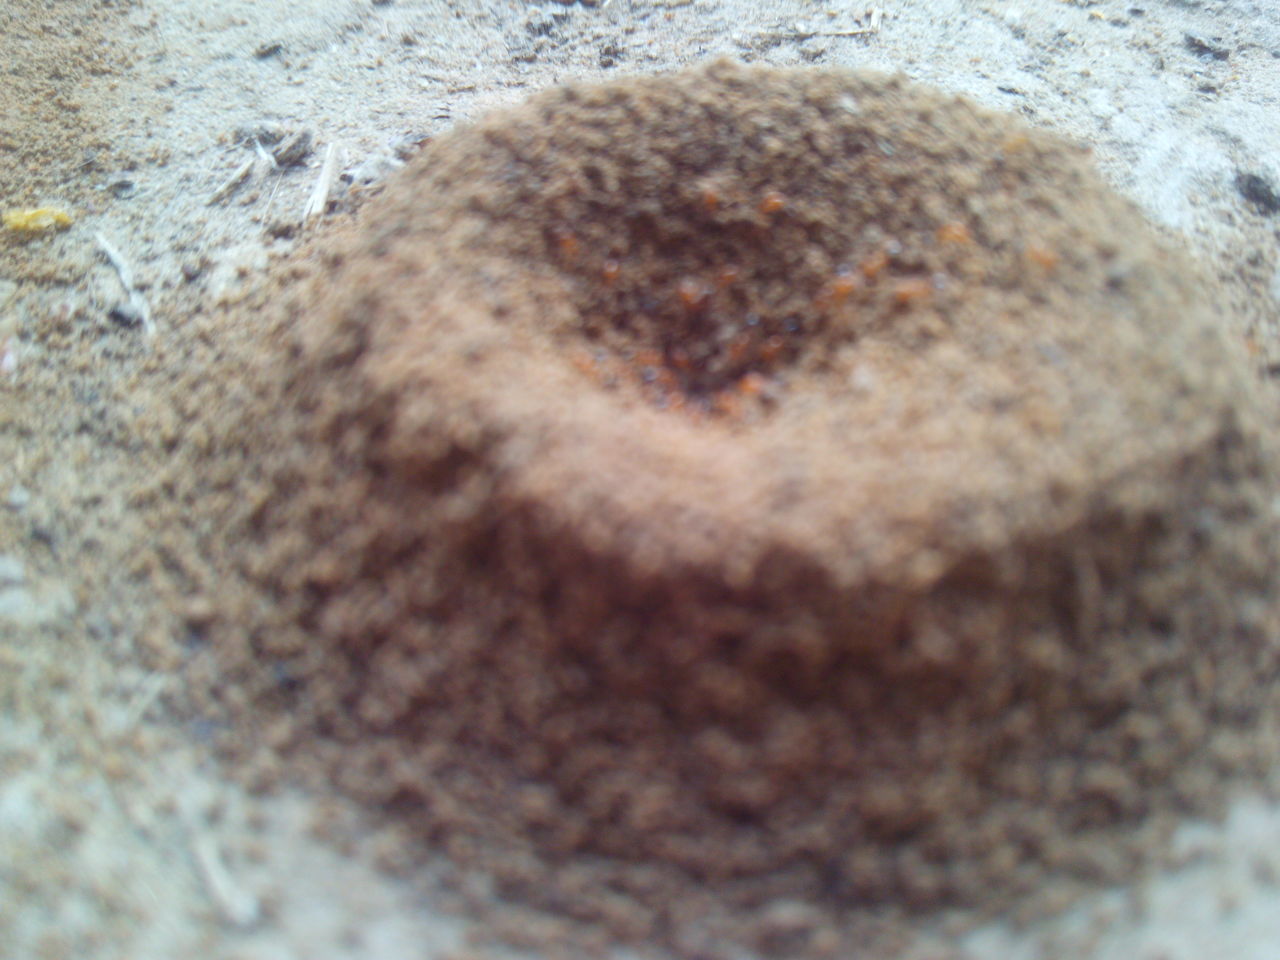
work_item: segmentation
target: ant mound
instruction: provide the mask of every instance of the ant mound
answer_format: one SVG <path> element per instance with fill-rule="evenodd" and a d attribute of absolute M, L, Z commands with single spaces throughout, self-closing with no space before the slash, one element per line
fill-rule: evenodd
<path fill-rule="evenodd" d="M 1248 368 L 1224 337 L 1191 266 L 1102 184 L 1080 149 L 964 102 L 896 80 L 842 72 L 764 70 L 721 63 L 679 75 L 559 89 L 436 141 L 369 209 L 361 227 L 289 304 L 282 408 L 255 425 L 282 466 L 236 536 L 265 545 L 250 567 L 276 591 L 294 626 L 241 640 L 261 690 L 283 703 L 307 758 L 459 861 L 487 870 L 500 893 L 641 939 L 710 928 L 711 902 L 739 904 L 774 937 L 796 954 L 821 925 L 792 922 L 858 904 L 990 903 L 1034 888 L 1048 873 L 1112 881 L 1133 864 L 1151 815 L 1212 805 L 1222 776 L 1252 771 L 1274 676 L 1275 474 Z"/>

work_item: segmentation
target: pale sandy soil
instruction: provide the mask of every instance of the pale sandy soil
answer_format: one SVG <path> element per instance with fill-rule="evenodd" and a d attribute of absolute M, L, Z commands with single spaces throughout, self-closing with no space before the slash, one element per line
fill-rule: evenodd
<path fill-rule="evenodd" d="M 1280 370 L 1280 112 L 1280 10 L 1267 0 L 903 0 L 885 4 L 877 31 L 860 5 L 789 0 L 613 0 L 596 4 L 337 0 L 140 0 L 120 2 L 9 0 L 1 20 L 0 208 L 59 206 L 76 217 L 67 231 L 0 248 L 0 958 L 436 958 L 461 949 L 471 931 L 421 876 L 393 876 L 361 811 L 289 788 L 254 797 L 217 768 L 200 725 L 179 722 L 201 611 L 185 608 L 181 575 L 143 567 L 138 542 L 165 540 L 132 505 L 141 490 L 164 479 L 141 474 L 130 439 L 154 342 L 187 338 L 192 315 L 243 297 L 297 241 L 301 215 L 330 146 L 341 174 L 316 231 L 348 216 L 421 140 L 564 79 L 659 71 L 719 55 L 777 64 L 847 65 L 899 71 L 1091 144 L 1104 175 L 1221 277 L 1222 323 L 1250 344 L 1261 377 Z M 1190 824 L 1128 889 L 1098 892 L 1056 919 L 1025 927 L 1001 920 L 921 924 L 912 956 L 987 958 L 1087 957 L 1153 960 L 1275 958 L 1280 940 L 1280 806 L 1242 795 L 1222 825 Z M 316 147 L 297 164 L 272 170 L 251 142 L 306 130 Z M 100 234 L 132 270 L 133 298 L 101 251 Z M 247 177 L 219 204 L 207 201 L 248 160 Z"/>

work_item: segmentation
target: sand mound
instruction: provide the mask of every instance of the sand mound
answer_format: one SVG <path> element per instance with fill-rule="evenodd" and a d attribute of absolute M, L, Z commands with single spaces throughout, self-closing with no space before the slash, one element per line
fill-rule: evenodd
<path fill-rule="evenodd" d="M 1273 466 L 1243 364 L 1217 331 L 1190 263 L 1158 244 L 1137 213 L 1103 187 L 1078 148 L 903 81 L 843 73 L 746 69 L 723 63 L 678 76 L 563 88 L 435 142 L 369 211 L 357 235 L 276 316 L 281 336 L 256 367 L 283 383 L 279 409 L 252 409 L 236 435 L 266 478 L 228 531 L 250 580 L 275 593 L 273 626 L 227 632 L 222 644 L 250 705 L 285 704 L 292 750 L 459 860 L 490 872 L 500 894 L 693 952 L 696 928 L 716 937 L 708 903 L 738 905 L 756 919 L 735 933 L 789 954 L 836 944 L 824 911 L 884 902 L 914 906 L 1008 899 L 1052 872 L 1113 879 L 1131 862 L 1137 843 L 1126 824 L 1212 801 L 1220 774 L 1248 772 L 1278 651 L 1266 632 L 1277 553 Z"/>

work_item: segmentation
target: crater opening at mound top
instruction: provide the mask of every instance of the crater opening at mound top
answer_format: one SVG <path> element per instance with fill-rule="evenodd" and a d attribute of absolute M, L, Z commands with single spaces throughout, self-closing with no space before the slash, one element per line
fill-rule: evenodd
<path fill-rule="evenodd" d="M 926 255 L 914 243 L 910 252 L 897 237 L 851 242 L 850 231 L 824 230 L 802 205 L 775 188 L 756 193 L 704 180 L 688 190 L 673 189 L 667 204 L 678 228 L 671 236 L 650 217 L 618 209 L 619 227 L 627 238 L 601 250 L 587 249 L 575 233 L 564 227 L 550 230 L 549 253 L 575 280 L 582 342 L 569 351 L 574 365 L 605 389 L 638 392 L 652 406 L 738 420 L 758 418 L 781 402 L 791 376 L 825 370 L 836 360 L 837 350 L 915 306 L 934 305 L 957 279 L 948 270 L 974 239 L 965 223 L 953 220 L 938 226 Z"/>

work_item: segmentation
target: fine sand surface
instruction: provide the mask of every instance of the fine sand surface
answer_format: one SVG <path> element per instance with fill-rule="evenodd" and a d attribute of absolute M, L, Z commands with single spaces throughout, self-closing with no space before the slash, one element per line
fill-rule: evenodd
<path fill-rule="evenodd" d="M 873 8 L 786 0 L 605 0 L 595 3 L 304 0 L 8 2 L 0 13 L 0 209 L 58 207 L 73 216 L 69 229 L 26 237 L 0 231 L 0 958 L 418 958 L 488 956 L 462 906 L 485 896 L 483 886 L 447 892 L 420 866 L 407 871 L 396 838 L 351 802 L 258 765 L 249 772 L 222 767 L 190 698 L 192 677 L 208 678 L 211 659 L 201 637 L 221 610 L 214 579 L 190 539 L 159 508 L 185 480 L 167 474 L 164 449 L 218 445 L 180 398 L 156 387 L 177 376 L 186 356 L 217 354 L 221 311 L 253 300 L 275 264 L 304 242 L 322 246 L 427 139 L 561 81 L 663 71 L 720 56 L 764 64 L 865 67 L 898 72 L 1088 144 L 1104 177 L 1220 283 L 1213 293 L 1225 333 L 1246 345 L 1260 381 L 1280 372 L 1280 11 L 1267 1 L 915 0 Z M 920 958 L 1272 958 L 1280 941 L 1280 805 L 1252 791 L 1225 806 L 1221 822 L 1184 822 L 1131 883 L 1081 895 L 1055 917 L 926 916 L 906 926 L 899 955 Z M 332 179 L 317 215 L 301 222 L 316 184 Z"/>

